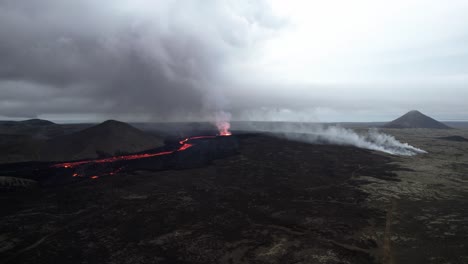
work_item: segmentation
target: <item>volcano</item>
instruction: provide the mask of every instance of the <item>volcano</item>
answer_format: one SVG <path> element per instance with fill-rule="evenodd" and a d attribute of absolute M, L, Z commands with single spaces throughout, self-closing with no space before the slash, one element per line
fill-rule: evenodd
<path fill-rule="evenodd" d="M 404 115 L 388 123 L 383 126 L 385 128 L 420 128 L 441 129 L 450 129 L 450 127 L 428 116 L 427 116 L 416 110 L 412 110 Z"/>
<path fill-rule="evenodd" d="M 41 152 L 41 160 L 69 160 L 90 159 L 118 155 L 143 151 L 149 149 L 158 147 L 163 145 L 163 140 L 146 133 L 125 123 L 113 120 L 108 120 L 98 125 L 70 134 L 54 138 L 47 141 Z"/>

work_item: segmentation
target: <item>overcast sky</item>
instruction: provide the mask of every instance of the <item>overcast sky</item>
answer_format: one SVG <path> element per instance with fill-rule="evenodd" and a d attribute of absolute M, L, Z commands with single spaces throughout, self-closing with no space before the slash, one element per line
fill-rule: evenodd
<path fill-rule="evenodd" d="M 248 0 L 99 0 L 64 1 L 60 0 L 0 0 L 0 119 L 46 118 L 55 121 L 100 121 L 111 118 L 127 121 L 185 121 L 205 119 L 220 110 L 231 112 L 233 119 L 313 121 L 386 121 L 397 117 L 407 111 L 417 109 L 440 120 L 468 120 L 468 1 L 402 0 L 385 1 L 371 0 L 342 1 Z"/>

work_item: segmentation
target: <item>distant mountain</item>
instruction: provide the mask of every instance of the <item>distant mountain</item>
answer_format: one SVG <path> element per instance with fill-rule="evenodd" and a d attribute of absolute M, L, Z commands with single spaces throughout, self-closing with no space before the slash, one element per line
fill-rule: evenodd
<path fill-rule="evenodd" d="M 41 126 L 46 126 L 55 125 L 55 123 L 47 120 L 37 119 L 28 119 L 30 120 L 19 121 L 16 123 L 23 125 Z"/>
<path fill-rule="evenodd" d="M 382 126 L 385 128 L 422 128 L 443 129 L 449 129 L 450 127 L 428 116 L 427 116 L 416 110 L 413 110 L 398 118 Z"/>
<path fill-rule="evenodd" d="M 113 120 L 108 120 L 98 125 L 90 127 L 80 131 L 48 140 L 41 151 L 41 160 L 74 160 L 92 158 L 97 158 L 103 156 L 109 156 L 142 151 L 149 149 L 158 147 L 163 145 L 163 140 L 148 134 L 125 123 Z"/>
<path fill-rule="evenodd" d="M 63 128 L 59 125 L 47 120 L 37 119 L 29 119 L 31 120 L 17 121 L 0 121 L 0 134 L 19 135 L 31 136 L 32 138 L 39 139 L 45 139 L 55 137 L 64 134 Z"/>

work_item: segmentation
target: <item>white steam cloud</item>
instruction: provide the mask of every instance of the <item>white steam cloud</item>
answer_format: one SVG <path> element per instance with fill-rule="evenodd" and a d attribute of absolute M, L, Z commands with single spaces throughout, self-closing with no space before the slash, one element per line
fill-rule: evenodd
<path fill-rule="evenodd" d="M 337 126 L 330 126 L 326 127 L 318 124 L 290 123 L 265 123 L 262 125 L 252 123 L 248 130 L 271 132 L 277 135 L 293 140 L 312 143 L 319 143 L 343 145 L 349 145 L 371 150 L 379 151 L 394 155 L 410 156 L 427 152 L 423 150 L 399 141 L 393 136 L 380 132 L 376 129 L 369 129 L 368 133 L 359 134 L 352 130 Z"/>

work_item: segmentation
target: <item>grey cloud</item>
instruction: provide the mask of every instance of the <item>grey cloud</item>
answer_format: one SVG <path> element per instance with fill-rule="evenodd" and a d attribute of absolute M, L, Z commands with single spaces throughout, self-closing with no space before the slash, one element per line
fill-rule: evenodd
<path fill-rule="evenodd" d="M 332 120 L 390 120 L 411 109 L 418 109 L 436 118 L 451 119 L 466 119 L 467 106 L 464 100 L 467 96 L 466 33 L 463 8 L 447 7 L 443 17 L 455 17 L 455 26 L 448 26 L 428 34 L 426 26 L 444 24 L 445 19 L 425 14 L 425 4 L 407 14 L 424 22 L 408 29 L 407 24 L 395 21 L 401 14 L 389 17 L 391 24 L 377 18 L 375 32 L 369 27 L 369 34 L 361 34 L 359 25 L 367 27 L 370 23 L 358 23 L 356 29 L 350 26 L 345 33 L 340 25 L 359 17 L 360 9 L 351 10 L 344 18 L 336 18 L 320 11 L 320 7 L 331 5 L 324 2 L 304 2 L 299 5 L 299 12 L 281 19 L 272 11 L 268 0 L 167 0 L 163 1 L 143 0 L 88 0 L 74 1 L 52 0 L 0 0 L 0 117 L 20 117 L 51 116 L 62 120 L 68 117 L 89 117 L 95 120 L 111 117 L 116 118 L 127 117 L 132 120 L 193 120 L 211 115 L 218 110 L 230 111 L 233 118 L 315 120 L 317 113 L 332 116 Z M 406 3 L 402 0 L 388 5 L 397 7 Z M 356 39 L 350 37 L 352 32 L 359 34 Z"/>
<path fill-rule="evenodd" d="M 5 116 L 32 116 L 40 114 L 76 113 L 154 114 L 155 118 L 175 112 L 194 112 L 204 107 L 207 96 L 217 85 L 222 77 L 219 73 L 225 62 L 240 54 L 244 48 L 263 37 L 280 24 L 261 1 L 206 1 L 202 6 L 196 1 L 167 1 L 163 4 L 150 1 L 65 1 L 53 0 L 31 1 L 21 0 L 17 1 L 1 1 L 0 6 L 0 87 L 2 95 L 0 99 L 0 113 Z M 131 5 L 139 2 L 148 6 L 129 8 L 122 5 Z"/>

